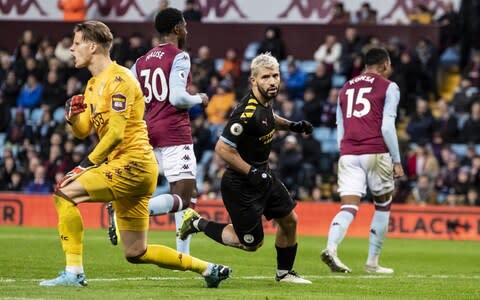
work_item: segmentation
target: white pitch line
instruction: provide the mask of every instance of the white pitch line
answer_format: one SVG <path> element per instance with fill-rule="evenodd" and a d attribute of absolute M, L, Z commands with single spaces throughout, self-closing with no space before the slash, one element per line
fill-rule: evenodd
<path fill-rule="evenodd" d="M 451 275 L 441 274 L 423 275 L 409 274 L 403 275 L 361 275 L 357 276 L 343 275 L 305 275 L 304 277 L 308 279 L 342 279 L 346 280 L 351 279 L 380 279 L 403 278 L 428 279 L 459 279 L 476 280 L 480 279 L 480 275 L 471 275 L 453 274 Z M 135 277 L 113 278 L 87 278 L 88 281 L 93 282 L 101 282 L 132 281 L 183 281 L 186 279 L 204 279 L 197 275 L 196 277 Z M 235 280 L 273 280 L 275 276 L 233 276 L 231 277 Z M 0 282 L 5 284 L 19 282 L 38 282 L 45 279 L 24 279 L 4 278 L 0 278 Z"/>

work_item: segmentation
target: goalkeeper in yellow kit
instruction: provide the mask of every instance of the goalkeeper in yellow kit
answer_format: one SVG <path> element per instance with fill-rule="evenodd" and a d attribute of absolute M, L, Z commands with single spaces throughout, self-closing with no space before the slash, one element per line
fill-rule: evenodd
<path fill-rule="evenodd" d="M 209 263 L 164 246 L 147 244 L 147 234 L 149 221 L 148 202 L 156 187 L 158 172 L 156 160 L 148 140 L 146 125 L 143 119 L 144 109 L 144 97 L 137 80 L 132 76 L 129 70 L 111 61 L 109 53 L 113 38 L 108 26 L 97 21 L 88 21 L 75 26 L 73 44 L 70 49 L 74 58 L 76 68 L 87 68 L 93 76 L 87 84 L 84 95 L 76 95 L 66 102 L 66 119 L 76 137 L 82 139 L 87 137 L 93 128 L 99 138 L 99 143 L 87 157 L 61 180 L 53 196 L 59 219 L 58 228 L 62 245 L 66 258 L 66 268 L 56 278 L 40 282 L 40 286 L 87 286 L 83 268 L 83 222 L 76 204 L 84 202 L 107 202 L 112 201 L 117 215 L 118 226 L 126 259 L 133 264 L 148 263 L 175 270 L 190 270 L 198 273 L 205 277 L 206 287 L 217 287 L 221 281 L 229 277 L 231 269 L 225 266 Z"/>

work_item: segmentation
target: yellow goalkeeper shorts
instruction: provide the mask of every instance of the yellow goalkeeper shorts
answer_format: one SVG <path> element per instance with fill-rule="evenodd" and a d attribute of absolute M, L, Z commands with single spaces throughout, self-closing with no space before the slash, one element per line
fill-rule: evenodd
<path fill-rule="evenodd" d="M 112 201 L 116 214 L 118 226 L 119 230 L 143 231 L 148 230 L 149 218 L 148 203 L 157 186 L 158 168 L 153 152 L 144 159 L 132 159 L 128 157 L 123 157 L 119 159 L 106 162 L 95 168 L 89 169 L 77 179 L 88 193 L 92 202 L 108 202 Z"/>

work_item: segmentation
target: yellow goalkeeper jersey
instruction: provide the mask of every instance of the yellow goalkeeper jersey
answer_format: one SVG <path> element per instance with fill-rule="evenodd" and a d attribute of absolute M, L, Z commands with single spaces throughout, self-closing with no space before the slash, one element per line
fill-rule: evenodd
<path fill-rule="evenodd" d="M 87 158 L 97 165 L 106 159 L 111 160 L 126 156 L 142 159 L 142 156 L 151 157 L 152 149 L 148 137 L 146 124 L 143 118 L 145 105 L 143 93 L 138 82 L 128 69 L 114 62 L 99 74 L 93 77 L 88 82 L 84 94 L 87 109 L 79 117 L 72 127 L 74 134 L 78 137 L 86 137 L 93 127 L 99 138 L 99 142 Z"/>

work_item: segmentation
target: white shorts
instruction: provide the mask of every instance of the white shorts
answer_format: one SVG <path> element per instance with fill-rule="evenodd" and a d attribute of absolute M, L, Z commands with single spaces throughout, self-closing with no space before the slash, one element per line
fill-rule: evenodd
<path fill-rule="evenodd" d="M 365 196 L 366 194 L 367 185 L 373 195 L 378 196 L 386 194 L 394 190 L 393 163 L 389 153 L 382 153 L 380 154 L 346 155 L 340 157 L 338 165 L 338 191 L 341 196 L 353 195 L 361 197 Z"/>
<path fill-rule="evenodd" d="M 166 177 L 168 182 L 175 182 L 184 179 L 196 179 L 196 159 L 192 144 L 187 144 L 185 145 L 172 146 L 155 148 L 154 151 L 159 167 L 160 172 Z"/>

